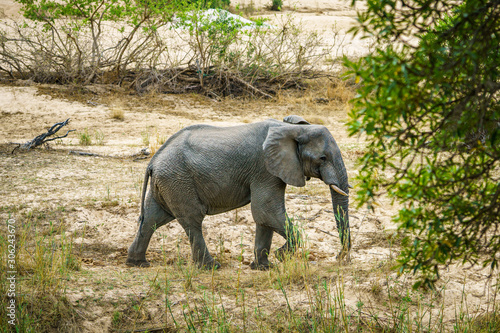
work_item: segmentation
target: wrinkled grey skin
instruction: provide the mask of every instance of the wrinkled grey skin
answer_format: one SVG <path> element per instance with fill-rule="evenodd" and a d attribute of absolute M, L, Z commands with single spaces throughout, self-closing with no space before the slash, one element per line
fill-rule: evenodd
<path fill-rule="evenodd" d="M 327 128 L 323 126 L 309 125 L 302 117 L 290 116 L 282 122 L 270 120 L 239 126 L 221 128 L 207 125 L 190 126 L 174 134 L 158 151 L 148 165 L 145 176 L 141 206 L 140 225 L 135 239 L 129 249 L 127 265 L 149 267 L 145 254 L 153 232 L 158 228 L 175 219 L 181 224 L 190 240 L 193 259 L 199 266 L 207 268 L 220 267 L 219 263 L 213 259 L 208 250 L 202 232 L 202 223 L 205 216 L 217 214 L 241 207 L 251 202 L 251 211 L 256 224 L 255 249 L 255 260 L 250 266 L 254 269 L 268 269 L 270 264 L 268 258 L 274 231 L 286 239 L 285 245 L 277 251 L 277 255 L 295 250 L 298 236 L 286 230 L 293 230 L 286 216 L 285 203 L 285 189 L 287 184 L 302 187 L 310 177 L 319 178 L 329 185 L 334 184 L 347 194 L 349 190 L 347 174 L 338 146 Z M 348 197 L 331 190 L 332 201 L 343 248 L 338 258 L 344 258 L 350 249 L 348 210 Z M 342 221 L 338 213 L 345 215 Z M 152 185 L 147 189 L 149 178 Z"/>

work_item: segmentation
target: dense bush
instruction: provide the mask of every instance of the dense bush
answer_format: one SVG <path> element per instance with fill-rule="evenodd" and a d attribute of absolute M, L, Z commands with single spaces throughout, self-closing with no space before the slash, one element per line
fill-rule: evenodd
<path fill-rule="evenodd" d="M 369 142 L 368 149 L 361 159 L 359 203 L 375 204 L 379 195 L 386 193 L 404 205 L 395 219 L 402 229 L 410 232 L 400 257 L 400 270 L 420 273 L 422 278 L 415 286 L 423 282 L 431 286 L 439 277 L 439 269 L 455 261 L 488 265 L 498 269 L 500 242 L 500 85 L 500 1 L 469 0 L 461 2 L 445 0 L 437 1 L 416 0 L 368 2 L 368 9 L 357 16 L 362 26 L 354 31 L 375 36 L 379 45 L 372 54 L 355 62 L 346 60 L 346 64 L 361 83 L 350 117 L 349 128 L 351 135 L 364 134 Z M 381 171 L 391 176 L 386 179 Z"/>

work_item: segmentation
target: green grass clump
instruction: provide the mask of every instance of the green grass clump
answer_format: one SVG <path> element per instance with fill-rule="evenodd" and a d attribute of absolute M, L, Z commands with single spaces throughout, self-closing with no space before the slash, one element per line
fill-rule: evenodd
<path fill-rule="evenodd" d="M 79 136 L 79 141 L 80 145 L 85 146 L 93 145 L 92 144 L 92 139 L 90 134 L 89 133 L 87 128 L 86 127 L 84 131 L 79 133 L 78 138 Z"/>

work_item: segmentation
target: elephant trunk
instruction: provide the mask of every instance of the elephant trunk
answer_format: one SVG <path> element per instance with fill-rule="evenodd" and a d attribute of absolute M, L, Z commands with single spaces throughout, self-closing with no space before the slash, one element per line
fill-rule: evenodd
<path fill-rule="evenodd" d="M 349 200 L 348 196 L 339 193 L 334 189 L 331 186 L 330 189 L 334 214 L 336 221 L 336 225 L 339 232 L 340 239 L 342 248 L 337 258 L 341 259 L 348 255 L 349 251 L 351 247 L 351 241 L 348 210 L 349 204 Z M 342 191 L 348 194 L 348 186 L 346 181 L 345 186 L 341 186 Z"/>

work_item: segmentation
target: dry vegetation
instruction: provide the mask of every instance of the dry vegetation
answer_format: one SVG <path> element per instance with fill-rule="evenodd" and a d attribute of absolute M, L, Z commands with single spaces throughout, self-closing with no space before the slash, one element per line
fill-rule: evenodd
<path fill-rule="evenodd" d="M 286 196 L 287 210 L 304 236 L 304 244 L 297 254 L 280 263 L 267 272 L 253 271 L 248 267 L 253 257 L 254 225 L 249 206 L 230 212 L 205 218 L 204 230 L 209 248 L 223 267 L 216 271 L 202 271 L 192 265 L 189 244 L 182 228 L 174 221 L 155 232 L 147 255 L 153 266 L 145 269 L 125 267 L 126 252 L 135 235 L 143 176 L 148 159 L 137 159 L 140 150 L 146 147 L 153 153 L 171 135 L 189 124 L 208 123 L 224 126 L 298 114 L 313 123 L 327 126 L 340 146 L 351 179 L 356 175 L 358 159 L 366 145 L 362 138 L 348 138 L 345 124 L 355 86 L 334 76 L 305 82 L 303 90 L 278 90 L 274 99 L 214 97 L 197 94 L 168 95 L 153 89 L 144 93 L 109 85 L 85 86 L 36 84 L 28 80 L 0 85 L 0 114 L 2 138 L 0 146 L 0 194 L 2 198 L 0 217 L 3 221 L 14 218 L 16 227 L 17 332 L 159 332 L 163 331 L 272 332 L 447 332 L 496 332 L 500 327 L 497 306 L 497 280 L 488 269 L 465 269 L 461 266 L 449 266 L 436 290 L 412 290 L 413 275 L 397 275 L 394 269 L 402 237 L 390 219 L 398 207 L 385 198 L 375 212 L 357 206 L 353 197 L 350 211 L 353 240 L 352 262 L 345 265 L 334 260 L 340 248 L 327 187 L 318 180 L 312 180 L 303 188 L 288 187 Z M 15 142 L 26 142 L 63 118 L 71 118 L 70 127 L 77 131 L 41 149 L 11 153 Z M 6 255 L 8 248 L 6 223 L 0 230 L 0 327 L 2 331 L 13 330 L 6 321 Z M 282 245 L 283 240 L 275 236 L 272 251 Z M 92 152 L 98 156 L 84 156 L 72 153 L 76 151 Z"/>

